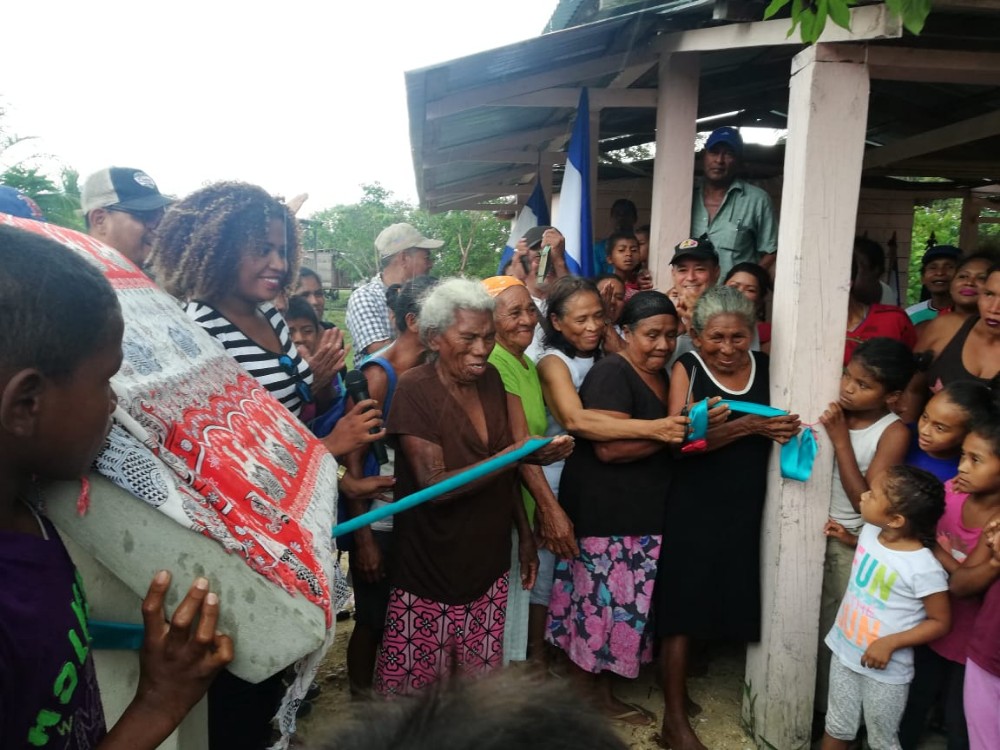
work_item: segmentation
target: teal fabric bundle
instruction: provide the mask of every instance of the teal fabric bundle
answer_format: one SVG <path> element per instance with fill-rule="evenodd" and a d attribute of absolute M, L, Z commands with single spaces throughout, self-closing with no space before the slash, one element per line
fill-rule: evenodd
<path fill-rule="evenodd" d="M 780 459 L 781 473 L 784 478 L 805 482 L 809 479 L 818 447 L 813 430 L 807 426 L 794 438 L 782 446 Z M 688 441 L 692 443 L 704 440 L 707 433 L 709 404 L 707 399 L 692 405 L 689 415 L 691 421 Z M 716 405 L 727 405 L 732 411 L 756 415 L 768 418 L 787 415 L 788 412 L 774 407 L 741 401 L 723 400 Z"/>

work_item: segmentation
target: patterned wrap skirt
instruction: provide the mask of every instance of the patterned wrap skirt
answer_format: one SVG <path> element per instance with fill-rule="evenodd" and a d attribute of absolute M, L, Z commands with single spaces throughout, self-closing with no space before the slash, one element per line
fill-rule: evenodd
<path fill-rule="evenodd" d="M 556 563 L 555 578 L 546 625 L 546 639 L 564 651 L 577 666 L 591 673 L 607 671 L 629 678 L 636 678 L 641 664 L 652 661 L 653 630 L 650 624 L 651 605 L 661 545 L 661 535 L 637 536 L 585 537 L 578 539 L 580 555 L 572 559 L 561 559 Z"/>
<path fill-rule="evenodd" d="M 500 667 L 503 659 L 503 645 L 509 574 L 505 574 L 491 585 L 485 594 L 467 604 L 450 605 L 418 597 L 399 588 L 392 588 L 383 636 L 377 659 L 374 688 L 380 695 L 402 695 L 415 693 L 451 675 L 480 676 Z"/>

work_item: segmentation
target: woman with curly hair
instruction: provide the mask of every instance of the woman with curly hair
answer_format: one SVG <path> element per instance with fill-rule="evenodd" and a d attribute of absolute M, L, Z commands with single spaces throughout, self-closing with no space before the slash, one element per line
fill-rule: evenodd
<path fill-rule="evenodd" d="M 333 374 L 344 365 L 343 335 L 336 329 L 326 332 L 320 347 L 330 350 L 321 357 L 314 354 L 312 361 L 322 378 L 315 375 L 291 340 L 287 326 L 272 301 L 295 280 L 299 264 L 299 236 L 292 211 L 261 188 L 244 183 L 222 182 L 202 188 L 172 206 L 159 227 L 152 257 L 155 276 L 165 289 L 185 302 L 187 314 L 223 344 L 227 351 L 266 389 L 297 417 L 305 406 L 313 402 L 313 394 L 329 394 Z M 265 747 L 282 692 L 281 672 L 255 685 L 223 672 L 209 690 L 209 745 L 212 750 L 234 746 L 251 750 Z M 363 401 L 351 412 L 323 442 L 334 455 L 342 455 L 381 433 L 359 440 L 372 425 L 382 424 L 378 410 L 371 410 L 374 401 Z"/>
<path fill-rule="evenodd" d="M 222 182 L 205 187 L 173 205 L 159 227 L 153 258 L 155 273 L 166 290 L 186 302 L 186 313 L 225 345 L 226 350 L 290 411 L 298 416 L 313 399 L 313 390 L 321 392 L 310 368 L 291 341 L 285 323 L 272 302 L 296 277 L 299 264 L 299 241 L 296 221 L 286 206 L 257 186 L 233 182 Z"/>

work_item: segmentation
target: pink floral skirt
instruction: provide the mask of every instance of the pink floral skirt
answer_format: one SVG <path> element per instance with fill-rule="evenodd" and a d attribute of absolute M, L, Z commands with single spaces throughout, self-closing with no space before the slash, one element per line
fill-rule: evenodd
<path fill-rule="evenodd" d="M 391 589 L 385 627 L 377 660 L 374 688 L 381 695 L 401 695 L 414 693 L 450 675 L 480 676 L 502 666 L 505 618 L 508 590 L 508 574 L 504 573 L 482 596 L 467 604 L 449 605 L 418 597 L 398 588 Z"/>
<path fill-rule="evenodd" d="M 585 537 L 579 539 L 580 554 L 577 558 L 559 560 L 556 565 L 555 576 L 546 625 L 546 639 L 563 650 L 578 667 L 593 673 L 608 671 L 631 679 L 638 675 L 640 664 L 652 661 L 653 630 L 650 626 L 650 610 L 661 545 L 661 535 L 644 536 Z"/>

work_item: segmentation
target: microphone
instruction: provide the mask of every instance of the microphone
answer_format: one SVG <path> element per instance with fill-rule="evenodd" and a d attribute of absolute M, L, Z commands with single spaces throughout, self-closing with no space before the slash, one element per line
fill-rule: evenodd
<path fill-rule="evenodd" d="M 356 369 L 348 372 L 344 378 L 344 383 L 347 393 L 356 404 L 362 401 L 370 399 L 366 377 L 362 372 Z M 383 440 L 376 440 L 371 443 L 371 448 L 378 464 L 383 465 L 388 463 L 388 457 Z M 379 427 L 374 426 L 370 429 L 369 434 L 376 434 L 380 431 Z"/>

